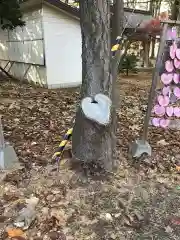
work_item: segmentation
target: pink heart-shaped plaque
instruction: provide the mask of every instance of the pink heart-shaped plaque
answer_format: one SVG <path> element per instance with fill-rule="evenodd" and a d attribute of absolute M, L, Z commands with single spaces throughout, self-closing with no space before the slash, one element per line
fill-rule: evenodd
<path fill-rule="evenodd" d="M 165 107 L 168 106 L 168 105 L 170 101 L 169 97 L 167 96 L 159 95 L 158 98 L 158 102 L 161 106 Z"/>
<path fill-rule="evenodd" d="M 160 126 L 163 128 L 167 128 L 170 122 L 170 120 L 166 119 L 161 119 L 160 122 Z"/>
<path fill-rule="evenodd" d="M 175 52 L 177 58 L 180 60 L 180 49 L 178 47 Z"/>
<path fill-rule="evenodd" d="M 158 118 L 153 118 L 152 121 L 152 125 L 156 127 L 159 127 L 160 123 L 160 119 Z"/>
<path fill-rule="evenodd" d="M 179 82 L 179 74 L 175 73 L 173 76 L 174 83 L 178 84 Z"/>
<path fill-rule="evenodd" d="M 171 59 L 174 59 L 176 54 L 176 49 L 173 44 L 171 47 L 170 45 L 170 55 Z"/>
<path fill-rule="evenodd" d="M 171 90 L 169 86 L 165 87 L 163 87 L 162 92 L 163 95 L 165 96 L 170 94 Z"/>
<path fill-rule="evenodd" d="M 174 65 L 176 69 L 180 69 L 180 59 L 179 61 L 176 57 L 174 60 Z"/>
<path fill-rule="evenodd" d="M 166 113 L 169 117 L 173 116 L 174 110 L 172 106 L 168 106 L 170 107 L 166 107 Z"/>
<path fill-rule="evenodd" d="M 178 107 L 174 107 L 174 114 L 176 117 L 180 117 L 180 108 Z"/>
<path fill-rule="evenodd" d="M 177 37 L 177 32 L 175 28 L 171 28 L 173 29 L 168 29 L 167 32 L 167 40 L 175 40 Z"/>
<path fill-rule="evenodd" d="M 177 37 L 177 33 L 176 28 L 172 28 L 171 35 L 172 40 L 175 40 Z"/>
<path fill-rule="evenodd" d="M 167 72 L 171 72 L 175 69 L 174 68 L 172 61 L 169 60 L 165 62 L 165 68 Z"/>
<path fill-rule="evenodd" d="M 165 113 L 165 108 L 164 107 L 159 105 L 155 105 L 154 108 L 154 113 L 159 116 L 163 116 Z"/>
<path fill-rule="evenodd" d="M 179 87 L 175 87 L 174 90 L 174 95 L 178 98 L 180 98 L 180 88 Z"/>
<path fill-rule="evenodd" d="M 170 84 L 173 78 L 173 74 L 169 73 L 170 74 L 163 73 L 161 76 L 161 81 L 166 85 Z"/>

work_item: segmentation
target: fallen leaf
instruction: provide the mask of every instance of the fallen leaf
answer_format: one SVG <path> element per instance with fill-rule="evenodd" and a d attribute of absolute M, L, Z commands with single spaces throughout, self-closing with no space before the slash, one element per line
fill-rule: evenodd
<path fill-rule="evenodd" d="M 168 233 L 172 233 L 173 231 L 173 229 L 169 226 L 168 225 L 165 229 L 166 232 Z"/>
<path fill-rule="evenodd" d="M 21 229 L 15 228 L 11 229 L 9 229 L 7 230 L 8 236 L 12 238 L 20 236 L 23 236 L 24 233 Z"/>
<path fill-rule="evenodd" d="M 176 165 L 176 171 L 180 172 L 180 166 Z"/>
<path fill-rule="evenodd" d="M 162 145 L 165 146 L 170 144 L 164 140 L 166 139 L 163 139 L 159 141 L 158 140 L 157 145 Z"/>
<path fill-rule="evenodd" d="M 180 225 L 180 217 L 175 217 L 177 218 L 173 218 L 171 221 L 172 223 L 176 225 Z"/>
<path fill-rule="evenodd" d="M 64 211 L 62 210 L 58 210 L 60 209 L 53 208 L 51 211 L 51 217 L 53 217 L 57 220 L 59 225 L 61 226 L 65 226 L 66 224 L 67 218 Z"/>
<path fill-rule="evenodd" d="M 141 127 L 138 125 L 131 125 L 133 126 L 129 126 L 129 129 L 133 130 L 131 131 L 140 130 Z"/>

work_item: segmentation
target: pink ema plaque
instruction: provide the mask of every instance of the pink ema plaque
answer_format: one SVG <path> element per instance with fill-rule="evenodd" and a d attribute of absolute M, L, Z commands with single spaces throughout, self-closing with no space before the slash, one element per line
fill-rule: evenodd
<path fill-rule="evenodd" d="M 175 101 L 176 101 L 180 99 L 180 87 L 177 85 L 180 84 L 180 73 L 176 70 L 180 70 L 180 50 L 177 46 L 176 42 L 174 41 L 169 50 L 170 59 L 168 59 L 165 63 L 165 72 L 161 74 L 161 81 L 164 85 L 164 86 L 161 91 L 161 94 L 157 96 L 157 102 L 154 107 L 152 112 L 158 117 L 153 117 L 151 121 L 153 126 L 158 127 L 166 128 L 169 126 L 171 119 L 169 119 L 169 118 L 174 116 L 180 118 L 180 107 L 170 106 L 171 101 L 174 105 Z M 172 101 L 172 98 L 174 98 L 174 101 Z"/>
<path fill-rule="evenodd" d="M 178 84 L 180 79 L 180 75 L 176 73 L 174 73 L 173 78 L 174 83 L 177 84 Z"/>
<path fill-rule="evenodd" d="M 153 110 L 155 114 L 159 116 L 163 116 L 164 115 L 166 111 L 165 112 L 165 107 L 159 105 L 155 105 Z"/>
<path fill-rule="evenodd" d="M 175 51 L 175 54 L 178 60 L 180 60 L 180 49 L 178 47 Z"/>
<path fill-rule="evenodd" d="M 177 47 L 176 43 L 173 43 L 170 47 L 170 55 L 171 59 L 174 59 L 176 55 L 176 51 Z"/>
<path fill-rule="evenodd" d="M 159 105 L 165 107 L 169 105 L 170 100 L 168 96 L 159 95 L 157 99 L 158 99 L 158 103 L 161 104 Z"/>
<path fill-rule="evenodd" d="M 172 117 L 174 113 L 174 108 L 172 106 L 168 106 L 167 108 L 166 106 L 166 112 L 167 116 Z"/>
<path fill-rule="evenodd" d="M 174 60 L 174 65 L 176 69 L 180 69 L 180 60 L 176 58 Z"/>
<path fill-rule="evenodd" d="M 165 63 L 165 68 L 168 73 L 173 72 L 174 69 L 173 62 L 169 60 L 168 59 Z"/>
<path fill-rule="evenodd" d="M 175 96 L 179 99 L 180 99 L 180 88 L 179 87 L 175 87 L 173 91 Z"/>
<path fill-rule="evenodd" d="M 174 114 L 176 117 L 180 117 L 180 108 L 178 107 L 174 107 L 173 111 L 174 109 Z"/>
<path fill-rule="evenodd" d="M 167 34 L 167 40 L 175 40 L 177 37 L 177 32 L 175 27 L 172 27 L 174 28 L 168 29 Z"/>
<path fill-rule="evenodd" d="M 163 86 L 162 93 L 164 96 L 168 95 L 168 97 L 171 92 L 170 86 L 165 86 L 164 88 Z"/>
<path fill-rule="evenodd" d="M 171 121 L 167 119 L 153 118 L 152 121 L 152 125 L 156 127 L 158 127 L 167 128 L 170 122 Z"/>
<path fill-rule="evenodd" d="M 171 73 L 163 73 L 161 76 L 161 81 L 166 85 L 170 84 L 172 82 L 173 78 L 173 74 Z"/>

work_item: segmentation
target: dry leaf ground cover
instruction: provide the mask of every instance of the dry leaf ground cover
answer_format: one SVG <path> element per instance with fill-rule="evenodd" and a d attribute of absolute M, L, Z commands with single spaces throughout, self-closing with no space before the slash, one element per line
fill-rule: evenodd
<path fill-rule="evenodd" d="M 150 128 L 149 140 L 153 148 L 153 156 L 139 163 L 128 160 L 128 144 L 140 135 L 142 128 L 144 114 L 146 109 L 148 92 L 151 76 L 145 72 L 137 75 L 119 79 L 117 95 L 119 100 L 118 109 L 117 157 L 119 162 L 117 171 L 105 178 L 99 177 L 85 176 L 81 168 L 73 167 L 68 164 L 62 165 L 59 174 L 55 169 L 56 165 L 51 163 L 51 157 L 65 131 L 70 127 L 79 101 L 79 89 L 62 90 L 49 90 L 38 88 L 34 88 L 26 84 L 13 83 L 4 78 L 0 79 L 0 113 L 3 117 L 3 123 L 5 138 L 13 145 L 24 168 L 7 174 L 0 184 L 0 239 L 9 239 L 6 232 L 6 227 L 13 222 L 18 213 L 25 205 L 25 200 L 33 196 L 37 197 L 39 201 L 36 210 L 36 219 L 23 236 L 13 239 L 44 240 L 58 239 L 63 240 L 84 240 L 88 239 L 97 240 L 128 240 L 155 239 L 160 240 L 179 239 L 180 233 L 180 191 L 179 184 L 180 178 L 174 169 L 174 163 L 179 157 L 179 133 L 167 130 L 154 129 Z"/>

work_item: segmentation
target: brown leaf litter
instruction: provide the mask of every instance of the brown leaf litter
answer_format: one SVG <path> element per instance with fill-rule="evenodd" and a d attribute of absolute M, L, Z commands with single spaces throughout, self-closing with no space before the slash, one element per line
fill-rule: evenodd
<path fill-rule="evenodd" d="M 42 240 L 58 239 L 63 240 L 101 240 L 119 239 L 123 240 L 156 239 L 160 240 L 179 239 L 180 230 L 179 221 L 180 214 L 179 207 L 180 203 L 178 183 L 180 176 L 175 172 L 174 164 L 179 158 L 179 136 L 177 132 L 167 131 L 150 127 L 149 139 L 153 149 L 153 157 L 146 160 L 146 166 L 143 162 L 138 165 L 138 170 L 128 159 L 128 144 L 139 136 L 142 129 L 144 116 L 146 108 L 150 78 L 148 73 L 139 76 L 132 76 L 119 80 L 118 84 L 121 104 L 118 110 L 117 155 L 119 162 L 118 171 L 104 179 L 95 179 L 90 176 L 85 176 L 82 171 L 76 171 L 67 164 L 61 167 L 60 172 L 56 172 L 56 163 L 51 164 L 51 158 L 63 134 L 72 124 L 72 119 L 75 115 L 76 108 L 79 102 L 79 89 L 72 89 L 50 90 L 39 88 L 34 88 L 27 84 L 13 83 L 3 78 L 0 83 L 0 113 L 3 117 L 3 123 L 5 139 L 13 145 L 24 168 L 7 174 L 0 183 L 0 240 L 8 239 L 7 228 L 11 229 L 9 237 L 13 234 L 20 235 L 13 239 Z M 39 201 L 34 210 L 34 217 L 27 230 L 15 226 L 19 215 L 27 208 L 28 200 L 34 197 Z M 24 219 L 17 224 L 24 223 Z M 68 152 L 67 158 L 71 157 Z"/>

